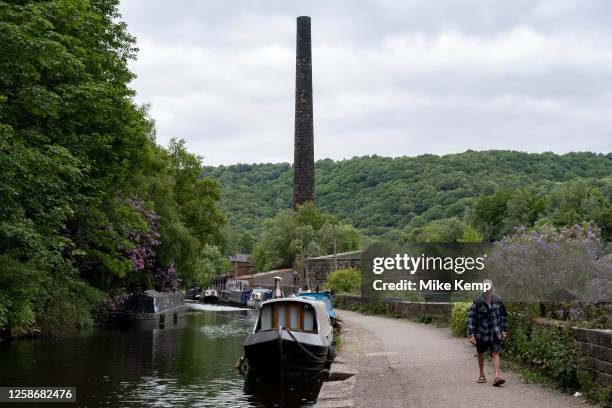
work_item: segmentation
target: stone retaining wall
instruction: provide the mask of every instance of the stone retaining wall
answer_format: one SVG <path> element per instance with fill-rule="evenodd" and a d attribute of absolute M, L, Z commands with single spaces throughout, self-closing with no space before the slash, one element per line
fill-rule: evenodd
<path fill-rule="evenodd" d="M 450 320 L 452 312 L 452 304 L 445 302 L 411 302 L 399 300 L 393 300 L 371 299 L 355 295 L 333 295 L 338 308 L 348 308 L 357 307 L 378 302 L 385 302 L 392 311 L 397 313 L 403 317 L 414 319 L 420 316 L 430 315 L 432 317 Z"/>
<path fill-rule="evenodd" d="M 304 286 L 314 290 L 317 286 L 323 287 L 329 274 L 336 270 L 344 269 L 353 268 L 359 269 L 361 266 L 361 261 L 362 251 L 351 251 L 353 252 L 340 253 L 335 256 L 331 255 L 309 258 L 304 261 L 304 269 L 303 284 Z"/>
<path fill-rule="evenodd" d="M 612 330 L 598 330 L 592 329 L 574 328 L 572 331 L 574 337 L 579 351 L 584 358 L 586 364 L 598 383 L 603 386 L 612 386 Z"/>

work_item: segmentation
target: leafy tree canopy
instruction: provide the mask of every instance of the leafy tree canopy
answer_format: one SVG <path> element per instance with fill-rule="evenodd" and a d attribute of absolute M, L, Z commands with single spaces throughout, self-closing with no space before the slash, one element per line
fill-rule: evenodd
<path fill-rule="evenodd" d="M 594 220 L 600 223 L 610 222 L 609 208 L 612 195 L 612 154 L 574 153 L 559 155 L 552 153 L 531 154 L 512 151 L 468 151 L 464 153 L 441 156 L 428 155 L 395 158 L 368 156 L 336 161 L 328 159 L 316 161 L 316 203 L 322 212 L 332 214 L 342 222 L 353 225 L 366 237 L 397 240 L 434 221 L 457 218 L 461 222 L 472 224 L 487 240 L 497 240 L 519 225 L 532 225 L 546 217 L 552 217 L 550 223 L 570 225 L 576 222 Z M 274 217 L 278 212 L 292 207 L 292 169 L 290 163 L 271 164 L 235 165 L 203 168 L 202 174 L 219 179 L 222 191 L 222 206 L 229 215 L 229 229 L 238 233 L 250 232 L 256 239 L 264 229 L 266 219 Z M 564 198 L 565 193 L 573 197 Z"/>
<path fill-rule="evenodd" d="M 313 203 L 306 203 L 295 210 L 283 210 L 275 217 L 266 221 L 265 228 L 260 239 L 254 247 L 252 259 L 256 270 L 265 271 L 283 267 L 290 267 L 297 256 L 309 257 L 329 254 L 333 252 L 335 242 L 337 252 L 344 252 L 359 249 L 359 235 L 356 229 L 349 225 L 340 223 L 335 217 L 323 213 L 315 207 Z"/>
<path fill-rule="evenodd" d="M 154 126 L 144 107 L 135 105 L 129 83 L 135 76 L 128 70 L 128 61 L 136 55 L 135 40 L 128 32 L 117 11 L 118 0 L 60 0 L 32 1 L 0 2 L 0 261 L 0 333 L 18 334 L 37 328 L 53 332 L 74 327 L 91 326 L 99 316 L 102 299 L 123 292 L 147 288 L 170 289 L 199 276 L 200 257 L 206 245 L 222 241 L 221 228 L 226 218 L 216 206 L 221 195 L 218 183 L 210 178 L 200 178 L 201 158 L 187 152 L 182 141 L 174 139 L 166 150 L 156 144 Z"/>

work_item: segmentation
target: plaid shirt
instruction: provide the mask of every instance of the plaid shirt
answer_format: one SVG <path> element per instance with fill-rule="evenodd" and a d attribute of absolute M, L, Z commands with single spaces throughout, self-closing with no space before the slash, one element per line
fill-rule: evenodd
<path fill-rule="evenodd" d="M 483 295 L 474 300 L 468 315 L 467 324 L 467 332 L 468 336 L 474 335 L 477 340 L 488 342 L 501 340 L 501 332 L 507 332 L 507 314 L 505 306 L 499 296 L 493 294 L 490 305 L 486 303 Z"/>

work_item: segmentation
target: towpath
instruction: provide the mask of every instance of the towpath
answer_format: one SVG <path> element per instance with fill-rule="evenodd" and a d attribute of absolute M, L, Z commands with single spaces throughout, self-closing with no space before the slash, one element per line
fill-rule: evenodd
<path fill-rule="evenodd" d="M 589 406 L 582 399 L 541 386 L 522 382 L 517 374 L 509 372 L 501 372 L 507 382 L 503 387 L 492 387 L 493 374 L 490 362 L 486 362 L 487 384 L 477 384 L 478 371 L 475 350 L 466 340 L 452 337 L 449 330 L 416 323 L 408 320 L 366 315 L 337 309 L 338 316 L 343 320 L 343 348 L 338 357 L 339 363 L 333 365 L 332 371 L 357 373 L 346 381 L 331 381 L 324 384 L 317 406 L 322 408 L 363 407 L 389 408 L 394 407 L 431 407 L 502 408 L 509 407 L 549 408 L 582 407 Z"/>

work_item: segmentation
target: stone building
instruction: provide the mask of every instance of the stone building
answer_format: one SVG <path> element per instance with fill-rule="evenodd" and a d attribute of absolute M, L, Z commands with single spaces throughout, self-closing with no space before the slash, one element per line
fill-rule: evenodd
<path fill-rule="evenodd" d="M 311 289 L 316 289 L 316 286 L 323 287 L 328 275 L 336 270 L 351 268 L 355 268 L 359 269 L 361 265 L 362 250 L 349 252 L 339 253 L 335 255 L 330 255 L 308 258 L 304 261 L 303 282 L 304 285 Z"/>
<path fill-rule="evenodd" d="M 232 269 L 227 273 L 233 277 L 240 277 L 253 274 L 252 273 L 253 268 L 251 263 L 249 254 L 236 254 L 229 257 L 229 260 L 232 265 Z"/>

